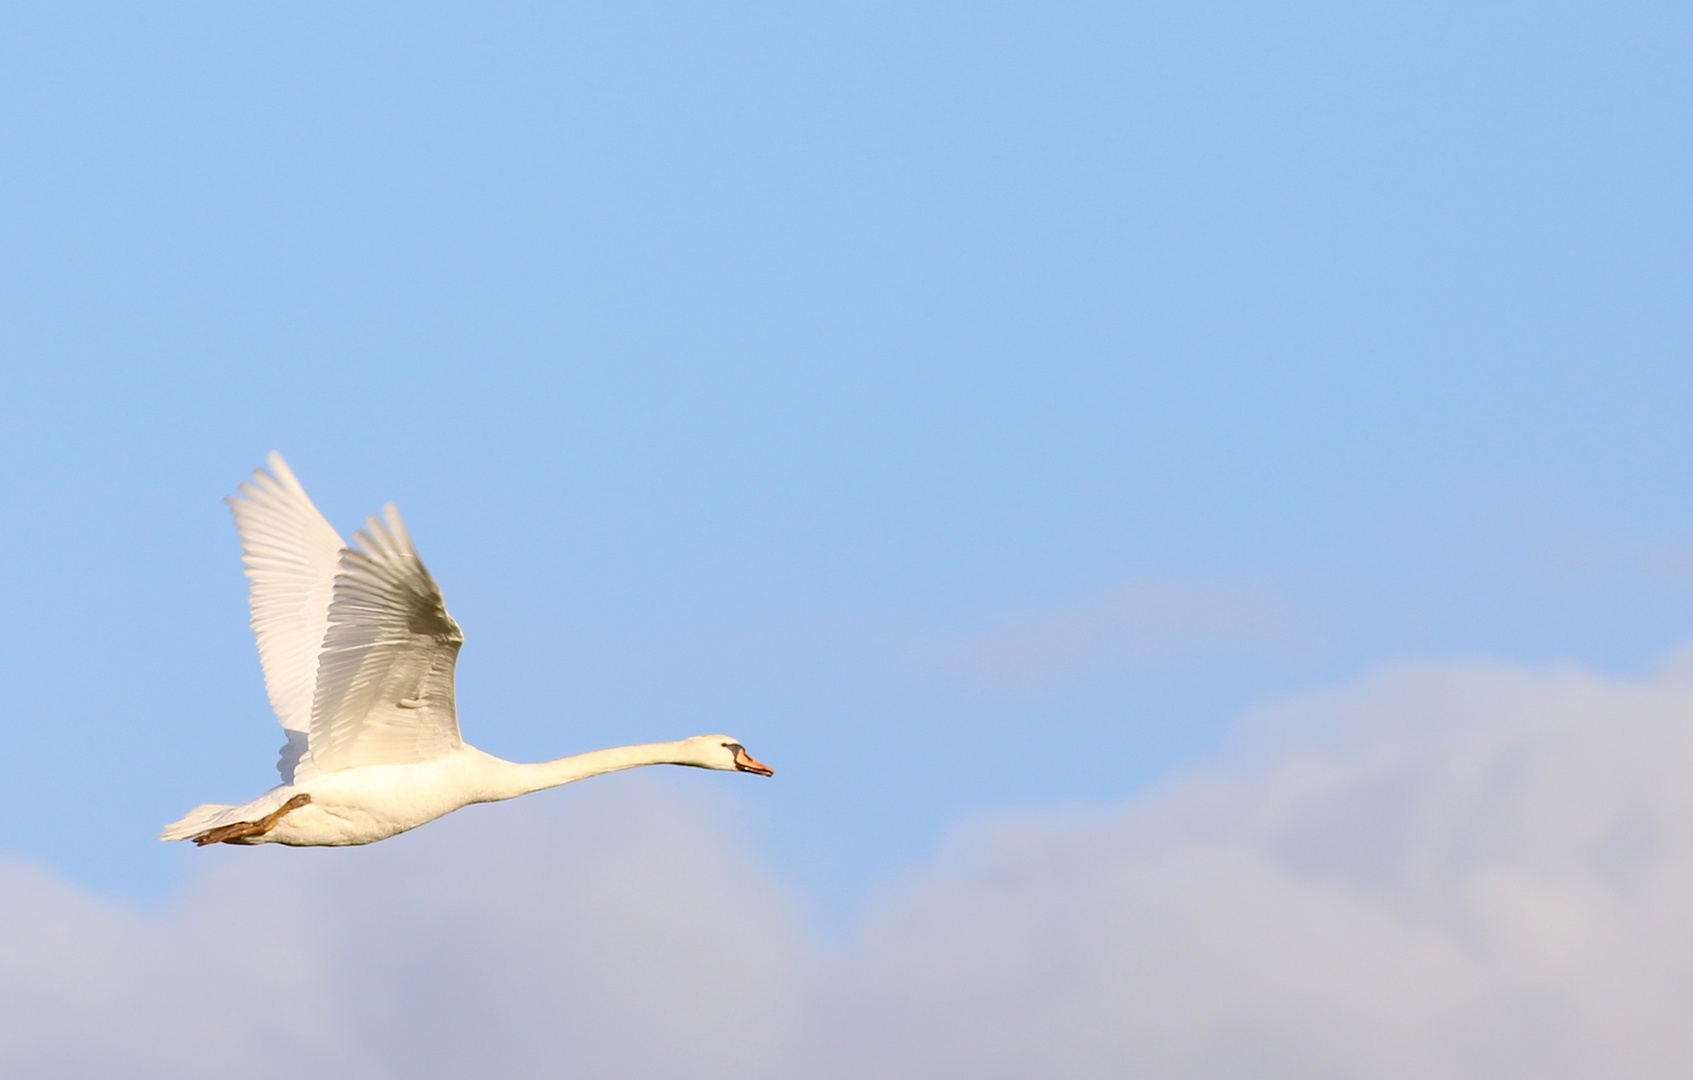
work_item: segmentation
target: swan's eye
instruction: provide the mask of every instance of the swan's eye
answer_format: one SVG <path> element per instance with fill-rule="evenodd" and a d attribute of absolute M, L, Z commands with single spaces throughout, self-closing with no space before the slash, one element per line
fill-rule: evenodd
<path fill-rule="evenodd" d="M 744 747 L 740 744 L 731 742 L 727 742 L 722 744 L 724 748 L 729 750 L 733 753 L 737 753 L 744 752 Z"/>

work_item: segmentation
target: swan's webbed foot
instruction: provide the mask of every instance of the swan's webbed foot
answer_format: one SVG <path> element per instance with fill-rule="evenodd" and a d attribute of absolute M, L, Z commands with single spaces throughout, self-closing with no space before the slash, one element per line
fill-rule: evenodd
<path fill-rule="evenodd" d="M 191 838 L 198 847 L 221 842 L 234 842 L 243 838 L 264 834 L 271 830 L 284 815 L 311 802 L 310 794 L 302 793 L 292 797 L 275 811 L 255 821 L 242 821 L 214 828 Z"/>

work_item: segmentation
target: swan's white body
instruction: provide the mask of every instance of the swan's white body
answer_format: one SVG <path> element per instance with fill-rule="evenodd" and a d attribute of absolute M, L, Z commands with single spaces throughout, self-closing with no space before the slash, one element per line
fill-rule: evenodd
<path fill-rule="evenodd" d="M 476 802 L 496 801 L 620 769 L 666 763 L 770 775 L 733 738 L 717 735 L 610 749 L 537 764 L 511 763 L 471 747 L 459 737 L 452 675 L 463 633 L 444 607 L 440 592 L 419 558 L 392 503 L 346 546 L 317 510 L 280 456 L 271 454 L 268 474 L 261 470 L 231 498 L 251 587 L 251 609 L 269 696 L 288 738 L 278 765 L 284 783 L 243 806 L 204 804 L 163 830 L 161 839 L 324 846 L 358 845 L 384 839 Z"/>

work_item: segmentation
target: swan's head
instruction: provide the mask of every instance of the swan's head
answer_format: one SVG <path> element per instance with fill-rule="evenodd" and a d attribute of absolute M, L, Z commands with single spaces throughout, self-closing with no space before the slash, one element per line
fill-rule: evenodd
<path fill-rule="evenodd" d="M 750 756 L 738 741 L 726 735 L 703 735 L 684 740 L 681 764 L 723 771 L 735 771 L 753 773 L 764 776 L 773 776 L 773 770 Z"/>

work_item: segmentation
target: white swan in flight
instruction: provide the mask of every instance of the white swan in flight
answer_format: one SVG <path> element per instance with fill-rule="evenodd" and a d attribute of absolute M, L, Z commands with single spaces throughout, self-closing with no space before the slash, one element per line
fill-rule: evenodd
<path fill-rule="evenodd" d="M 469 804 L 501 800 L 615 770 L 662 763 L 773 775 L 732 737 L 717 735 L 609 749 L 536 764 L 511 763 L 471 747 L 460 736 L 455 707 L 454 668 L 463 636 L 416 551 L 393 503 L 345 546 L 278 454 L 228 501 L 237 522 L 250 589 L 251 623 L 257 638 L 269 698 L 288 738 L 278 763 L 283 783 L 243 806 L 203 804 L 163 830 L 161 839 L 216 843 L 333 846 L 366 844 L 404 832 Z"/>

